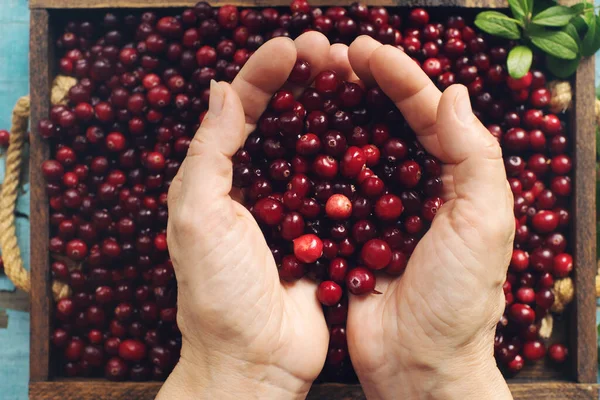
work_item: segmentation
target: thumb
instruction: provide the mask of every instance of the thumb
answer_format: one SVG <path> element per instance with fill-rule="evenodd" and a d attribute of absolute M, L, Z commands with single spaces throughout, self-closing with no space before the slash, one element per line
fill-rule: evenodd
<path fill-rule="evenodd" d="M 224 201 L 228 201 L 232 185 L 232 163 L 231 158 L 242 145 L 245 139 L 245 117 L 243 108 L 239 97 L 229 84 L 222 82 L 218 83 L 213 80 L 210 87 L 209 109 L 198 131 L 192 140 L 182 168 L 181 202 L 208 211 Z"/>
<path fill-rule="evenodd" d="M 473 113 L 467 89 L 461 85 L 453 85 L 444 91 L 438 106 L 436 122 L 440 146 L 447 159 L 449 171 L 452 176 L 454 186 L 456 210 L 462 218 L 466 218 L 472 226 L 480 227 L 479 232 L 487 238 L 502 239 L 511 237 L 514 227 L 512 194 L 508 187 L 501 149 L 497 141 Z"/>

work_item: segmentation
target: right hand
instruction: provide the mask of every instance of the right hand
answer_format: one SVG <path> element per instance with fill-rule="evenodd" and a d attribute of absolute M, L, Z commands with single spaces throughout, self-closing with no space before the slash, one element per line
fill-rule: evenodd
<path fill-rule="evenodd" d="M 430 229 L 421 240 L 410 258 L 406 271 L 400 279 L 378 278 L 377 289 L 382 295 L 351 296 L 347 326 L 349 351 L 354 368 L 369 399 L 512 399 L 505 381 L 496 366 L 493 354 L 494 331 L 506 305 L 502 288 L 511 255 L 515 225 L 512 193 L 507 183 L 501 150 L 497 141 L 473 114 L 467 90 L 463 85 L 453 85 L 441 93 L 416 63 L 401 51 L 391 46 L 384 46 L 369 37 L 361 36 L 349 47 L 349 59 L 352 69 L 368 85 L 379 85 L 398 107 L 426 150 L 443 162 L 444 205 L 439 209 Z"/>

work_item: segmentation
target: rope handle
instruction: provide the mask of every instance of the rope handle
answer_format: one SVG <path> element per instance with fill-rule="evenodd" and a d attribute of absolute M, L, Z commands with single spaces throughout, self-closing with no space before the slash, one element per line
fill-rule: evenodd
<path fill-rule="evenodd" d="M 14 213 L 18 194 L 24 147 L 27 140 L 27 131 L 30 113 L 30 96 L 24 96 L 18 100 L 13 110 L 11 132 L 8 149 L 6 155 L 6 168 L 4 180 L 0 194 L 0 249 L 4 263 L 4 269 L 7 276 L 14 284 L 18 288 L 26 292 L 31 291 L 30 274 L 24 267 L 16 236 L 15 219 Z M 52 85 L 51 98 L 51 103 L 55 105 L 68 103 L 68 92 L 77 82 L 74 78 L 65 76 L 57 76 Z M 52 283 L 53 297 L 57 300 L 70 296 L 71 290 L 67 284 L 55 279 Z"/>
<path fill-rule="evenodd" d="M 30 292 L 30 274 L 24 268 L 16 237 L 14 212 L 16 203 L 24 144 L 26 140 L 27 129 L 30 110 L 30 99 L 28 95 L 19 99 L 13 111 L 12 123 L 10 140 L 6 158 L 6 172 L 5 179 L 0 192 L 0 249 L 2 253 L 6 275 L 19 289 Z M 571 107 L 572 97 L 571 83 L 564 81 L 554 81 L 549 83 L 549 89 L 551 93 L 550 110 L 556 113 L 565 111 Z M 574 293 L 572 278 L 564 278 L 555 282 L 554 288 L 555 300 L 552 311 L 560 314 L 572 300 Z M 51 93 L 51 101 L 52 105 L 67 104 L 69 89 L 78 82 L 73 78 L 66 76 L 57 76 L 53 83 Z M 52 283 L 52 291 L 55 301 L 70 296 L 72 289 L 64 282 L 55 279 Z M 552 330 L 552 317 L 548 316 L 543 325 L 544 337 L 550 337 Z M 600 101 L 596 100 L 596 119 L 600 126 Z M 596 293 L 600 297 L 600 276 L 596 276 Z"/>

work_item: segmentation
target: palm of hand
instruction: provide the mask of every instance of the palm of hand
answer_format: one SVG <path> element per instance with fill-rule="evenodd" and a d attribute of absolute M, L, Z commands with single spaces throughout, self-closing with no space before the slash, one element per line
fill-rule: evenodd
<path fill-rule="evenodd" d="M 230 199 L 228 204 L 237 218 L 232 226 L 211 229 L 218 242 L 210 244 L 212 251 L 201 251 L 205 256 L 197 260 L 198 264 L 213 265 L 208 273 L 203 276 L 202 283 L 196 286 L 192 303 L 196 305 L 195 309 L 179 311 L 184 313 L 197 313 L 201 316 L 200 327 L 182 327 L 182 332 L 187 328 L 201 330 L 206 338 L 221 340 L 229 346 L 234 345 L 239 357 L 266 364 L 271 364 L 303 380 L 312 380 L 321 371 L 328 345 L 328 333 L 321 307 L 316 299 L 314 285 L 304 280 L 291 284 L 280 283 L 276 263 L 259 227 L 251 214 L 240 204 Z M 185 319 L 185 314 L 183 320 L 199 320 L 193 317 Z"/>
<path fill-rule="evenodd" d="M 382 294 L 353 300 L 349 310 L 348 322 L 349 346 L 353 358 L 362 369 L 371 373 L 386 365 L 382 360 L 408 360 L 416 348 L 435 357 L 453 357 L 454 352 L 473 342 L 476 347 L 492 343 L 494 330 L 504 308 L 504 296 L 501 290 L 502 274 L 497 274 L 500 281 L 490 286 L 489 277 L 480 275 L 487 272 L 472 267 L 488 262 L 495 263 L 494 258 L 506 259 L 507 255 L 487 249 L 488 245 L 481 240 L 472 240 L 478 237 L 477 228 L 461 215 L 462 206 L 454 199 L 444 204 L 436 216 L 430 229 L 421 240 L 412 254 L 405 272 L 400 279 L 378 278 L 378 289 Z M 448 350 L 446 354 L 439 354 L 440 347 Z M 499 247 L 491 243 L 490 248 Z"/>

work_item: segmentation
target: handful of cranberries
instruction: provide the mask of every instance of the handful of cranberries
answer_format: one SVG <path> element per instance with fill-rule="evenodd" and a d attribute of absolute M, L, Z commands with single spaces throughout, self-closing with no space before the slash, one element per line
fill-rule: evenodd
<path fill-rule="evenodd" d="M 257 130 L 248 139 L 245 146 L 235 156 L 234 183 L 245 189 L 248 206 L 261 226 L 278 264 L 281 278 L 290 282 L 307 275 L 320 282 L 316 295 L 324 306 L 335 306 L 342 300 L 342 286 L 356 294 L 368 294 L 375 290 L 375 270 L 383 270 L 392 275 L 399 275 L 404 271 L 409 256 L 441 205 L 441 167 L 438 161 L 424 151 L 392 102 L 379 88 L 365 89 L 357 83 L 343 81 L 332 71 L 324 71 L 315 76 L 314 87 L 308 88 L 296 101 L 290 91 L 281 90 L 274 95 L 267 110 L 260 119 Z M 299 59 L 290 76 L 296 82 L 299 68 L 310 77 L 309 64 Z"/>
<path fill-rule="evenodd" d="M 177 361 L 182 340 L 176 323 L 176 283 L 166 243 L 167 192 L 208 105 L 210 79 L 232 81 L 253 52 L 273 36 L 297 36 L 308 29 L 324 33 L 332 43 L 347 43 L 364 34 L 404 50 L 442 90 L 456 82 L 468 87 L 474 111 L 502 145 L 509 182 L 515 197 L 516 234 L 512 259 L 504 288 L 507 309 L 497 327 L 495 349 L 498 364 L 512 374 L 546 354 L 546 344 L 539 333 L 542 318 L 552 309 L 554 280 L 570 276 L 574 266 L 567 237 L 570 219 L 571 170 L 570 139 L 562 117 L 546 111 L 551 96 L 537 57 L 532 71 L 519 80 L 507 76 L 506 57 L 513 43 L 481 34 L 469 23 L 470 15 L 446 17 L 443 10 L 368 7 L 357 2 L 347 7 L 314 8 L 305 0 L 294 0 L 289 9 L 220 7 L 201 2 L 186 10 L 96 15 L 79 14 L 78 20 L 66 22 L 57 43 L 60 72 L 79 81 L 69 92 L 69 104 L 51 107 L 48 120 L 41 120 L 36 133 L 49 140 L 52 158 L 42 164 L 50 210 L 52 276 L 70 285 L 73 295 L 56 303 L 53 318 L 52 349 L 61 374 L 69 376 L 104 376 L 113 380 L 165 379 Z M 234 185 L 243 188 L 245 199 L 269 243 L 282 279 L 290 282 L 306 275 L 319 283 L 316 291 L 330 327 L 330 347 L 323 380 L 354 380 L 347 354 L 346 336 L 347 290 L 355 294 L 374 295 L 375 271 L 399 276 L 442 203 L 439 161 L 424 152 L 400 113 L 379 88 L 368 88 L 341 79 L 332 71 L 322 71 L 298 99 L 285 89 L 277 93 L 243 148 L 234 157 Z M 288 81 L 298 84 L 308 84 L 311 65 L 298 59 Z M 568 353 L 563 344 L 554 343 L 547 352 L 552 361 L 564 362 Z"/>

